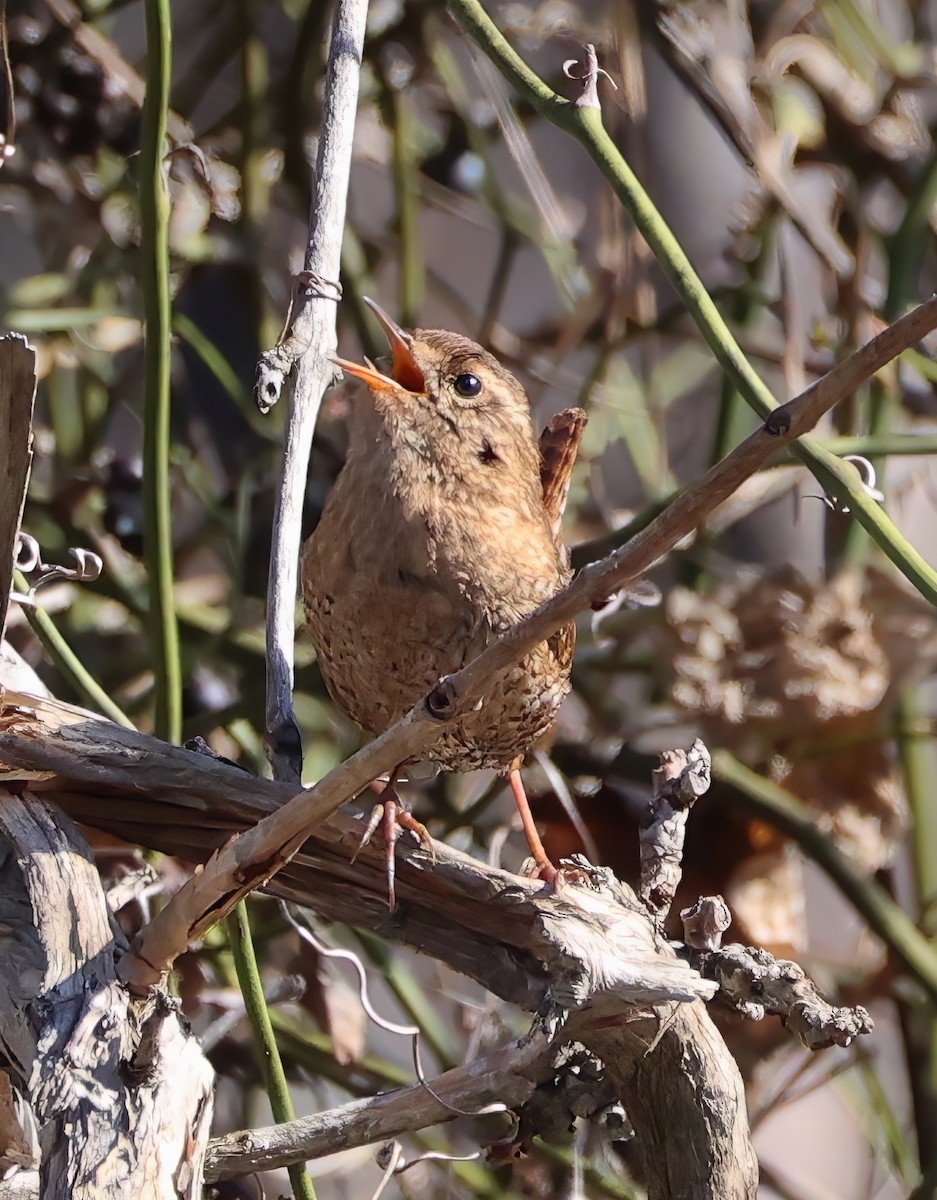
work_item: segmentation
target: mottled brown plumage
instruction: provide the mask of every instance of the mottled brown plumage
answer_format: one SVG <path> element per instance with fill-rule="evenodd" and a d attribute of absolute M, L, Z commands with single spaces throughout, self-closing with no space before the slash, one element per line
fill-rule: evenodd
<path fill-rule="evenodd" d="M 570 579 L 567 553 L 558 532 L 572 464 L 585 420 L 579 409 L 558 415 L 544 433 L 543 455 L 534 435 L 527 396 L 518 381 L 490 355 L 464 336 L 439 330 L 402 331 L 374 306 L 394 349 L 389 374 L 342 361 L 341 366 L 367 383 L 367 393 L 357 398 L 351 426 L 348 458 L 305 550 L 302 575 L 305 608 L 322 675 L 331 696 L 364 730 L 377 735 L 405 714 L 444 675 L 459 670 L 493 638 L 557 593 Z M 454 722 L 428 756 L 447 770 L 508 769 L 550 725 L 568 688 L 576 630 L 569 624 L 513 667 L 494 677 L 481 707 Z"/>

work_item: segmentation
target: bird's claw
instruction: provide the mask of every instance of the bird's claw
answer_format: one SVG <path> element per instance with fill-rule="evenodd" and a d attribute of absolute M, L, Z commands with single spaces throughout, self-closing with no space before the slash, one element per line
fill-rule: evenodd
<path fill-rule="evenodd" d="M 553 885 L 560 873 L 549 859 L 539 862 L 533 856 L 529 856 L 523 862 L 518 872 L 521 877 L 533 880 L 541 880 L 549 884 Z"/>
<path fill-rule="evenodd" d="M 385 865 L 387 884 L 388 906 L 391 912 L 396 908 L 395 881 L 395 845 L 405 829 L 414 835 L 422 848 L 431 854 L 434 866 L 436 862 L 435 849 L 429 832 L 425 825 L 414 817 L 405 802 L 398 796 L 393 779 L 383 789 L 380 800 L 373 806 L 365 830 L 351 859 L 352 865 L 361 851 L 370 841 L 376 830 L 380 827 L 385 849 Z"/>

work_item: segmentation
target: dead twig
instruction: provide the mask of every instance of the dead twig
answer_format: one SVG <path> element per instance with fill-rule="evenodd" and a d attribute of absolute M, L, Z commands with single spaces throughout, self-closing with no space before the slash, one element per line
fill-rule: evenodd
<path fill-rule="evenodd" d="M 275 513 L 267 592 L 267 675 L 266 742 L 275 777 L 297 782 L 301 779 L 302 746 L 292 707 L 296 597 L 303 501 L 313 434 L 323 394 L 337 375 L 329 356 L 336 348 L 336 300 L 340 297 L 339 270 L 367 6 L 367 0 L 338 0 L 335 8 L 326 76 L 322 126 L 316 162 L 315 181 L 301 289 L 289 333 L 259 362 L 255 395 L 264 412 L 277 400 L 287 376 L 292 370 L 293 388 Z"/>
<path fill-rule="evenodd" d="M 549 1039 L 538 1023 L 530 1035 L 432 1080 L 431 1090 L 419 1084 L 378 1096 L 352 1102 L 326 1112 L 276 1126 L 235 1132 L 211 1141 L 205 1166 L 207 1183 L 255 1171 L 273 1169 L 356 1146 L 386 1141 L 399 1135 L 456 1118 L 460 1110 L 476 1110 L 495 1104 L 512 1109 L 520 1107 L 534 1092 L 538 1080 L 552 1074 L 553 1053 Z"/>
<path fill-rule="evenodd" d="M 658 924 L 662 925 L 668 913 L 682 875 L 682 861 L 687 818 L 696 800 L 708 790 L 711 782 L 711 760 L 708 750 L 700 739 L 696 739 L 690 751 L 672 750 L 661 754 L 661 764 L 653 773 L 653 797 L 641 822 L 639 832 L 641 868 L 639 894 Z"/>
<path fill-rule="evenodd" d="M 836 1045 L 847 1048 L 857 1036 L 871 1033 L 874 1027 L 869 1012 L 862 1007 L 836 1007 L 825 1001 L 799 964 L 792 961 L 777 959 L 764 949 L 732 944 L 696 955 L 696 960 L 703 974 L 719 984 L 720 998 L 749 1019 L 761 1021 L 768 1013 L 779 1016 L 783 1024 L 795 1034 L 807 1049 L 816 1050 Z"/>

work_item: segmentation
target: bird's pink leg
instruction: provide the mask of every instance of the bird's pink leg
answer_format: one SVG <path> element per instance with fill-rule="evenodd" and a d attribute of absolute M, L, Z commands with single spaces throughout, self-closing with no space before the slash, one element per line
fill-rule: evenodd
<path fill-rule="evenodd" d="M 559 873 L 546 854 L 532 815 L 521 776 L 519 767 L 515 766 L 510 771 L 508 777 L 521 820 L 523 828 L 536 868 L 536 876 L 552 884 Z"/>

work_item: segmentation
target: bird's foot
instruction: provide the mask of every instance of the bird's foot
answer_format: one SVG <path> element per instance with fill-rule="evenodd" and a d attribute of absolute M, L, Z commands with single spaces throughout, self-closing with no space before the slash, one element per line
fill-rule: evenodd
<path fill-rule="evenodd" d="M 519 874 L 524 878 L 535 880 L 542 880 L 552 885 L 561 873 L 547 857 L 540 861 L 533 857 L 528 857 L 520 867 Z"/>
<path fill-rule="evenodd" d="M 609 872 L 603 868 L 594 868 L 588 869 L 569 859 L 563 859 L 558 868 L 548 860 L 539 864 L 535 858 L 529 856 L 521 866 L 519 873 L 522 877 L 534 880 L 541 880 L 551 885 L 557 895 L 570 885 L 600 890 L 602 881 Z"/>
<path fill-rule="evenodd" d="M 396 789 L 395 772 L 391 776 L 381 791 L 379 800 L 373 807 L 363 834 L 352 858 L 352 864 L 362 849 L 369 844 L 374 833 L 380 827 L 384 843 L 388 906 L 392 912 L 396 906 L 395 881 L 395 845 L 405 829 L 415 836 L 422 848 L 430 853 L 435 865 L 436 859 L 435 849 L 428 829 L 413 816 L 405 802 L 399 796 Z"/>

